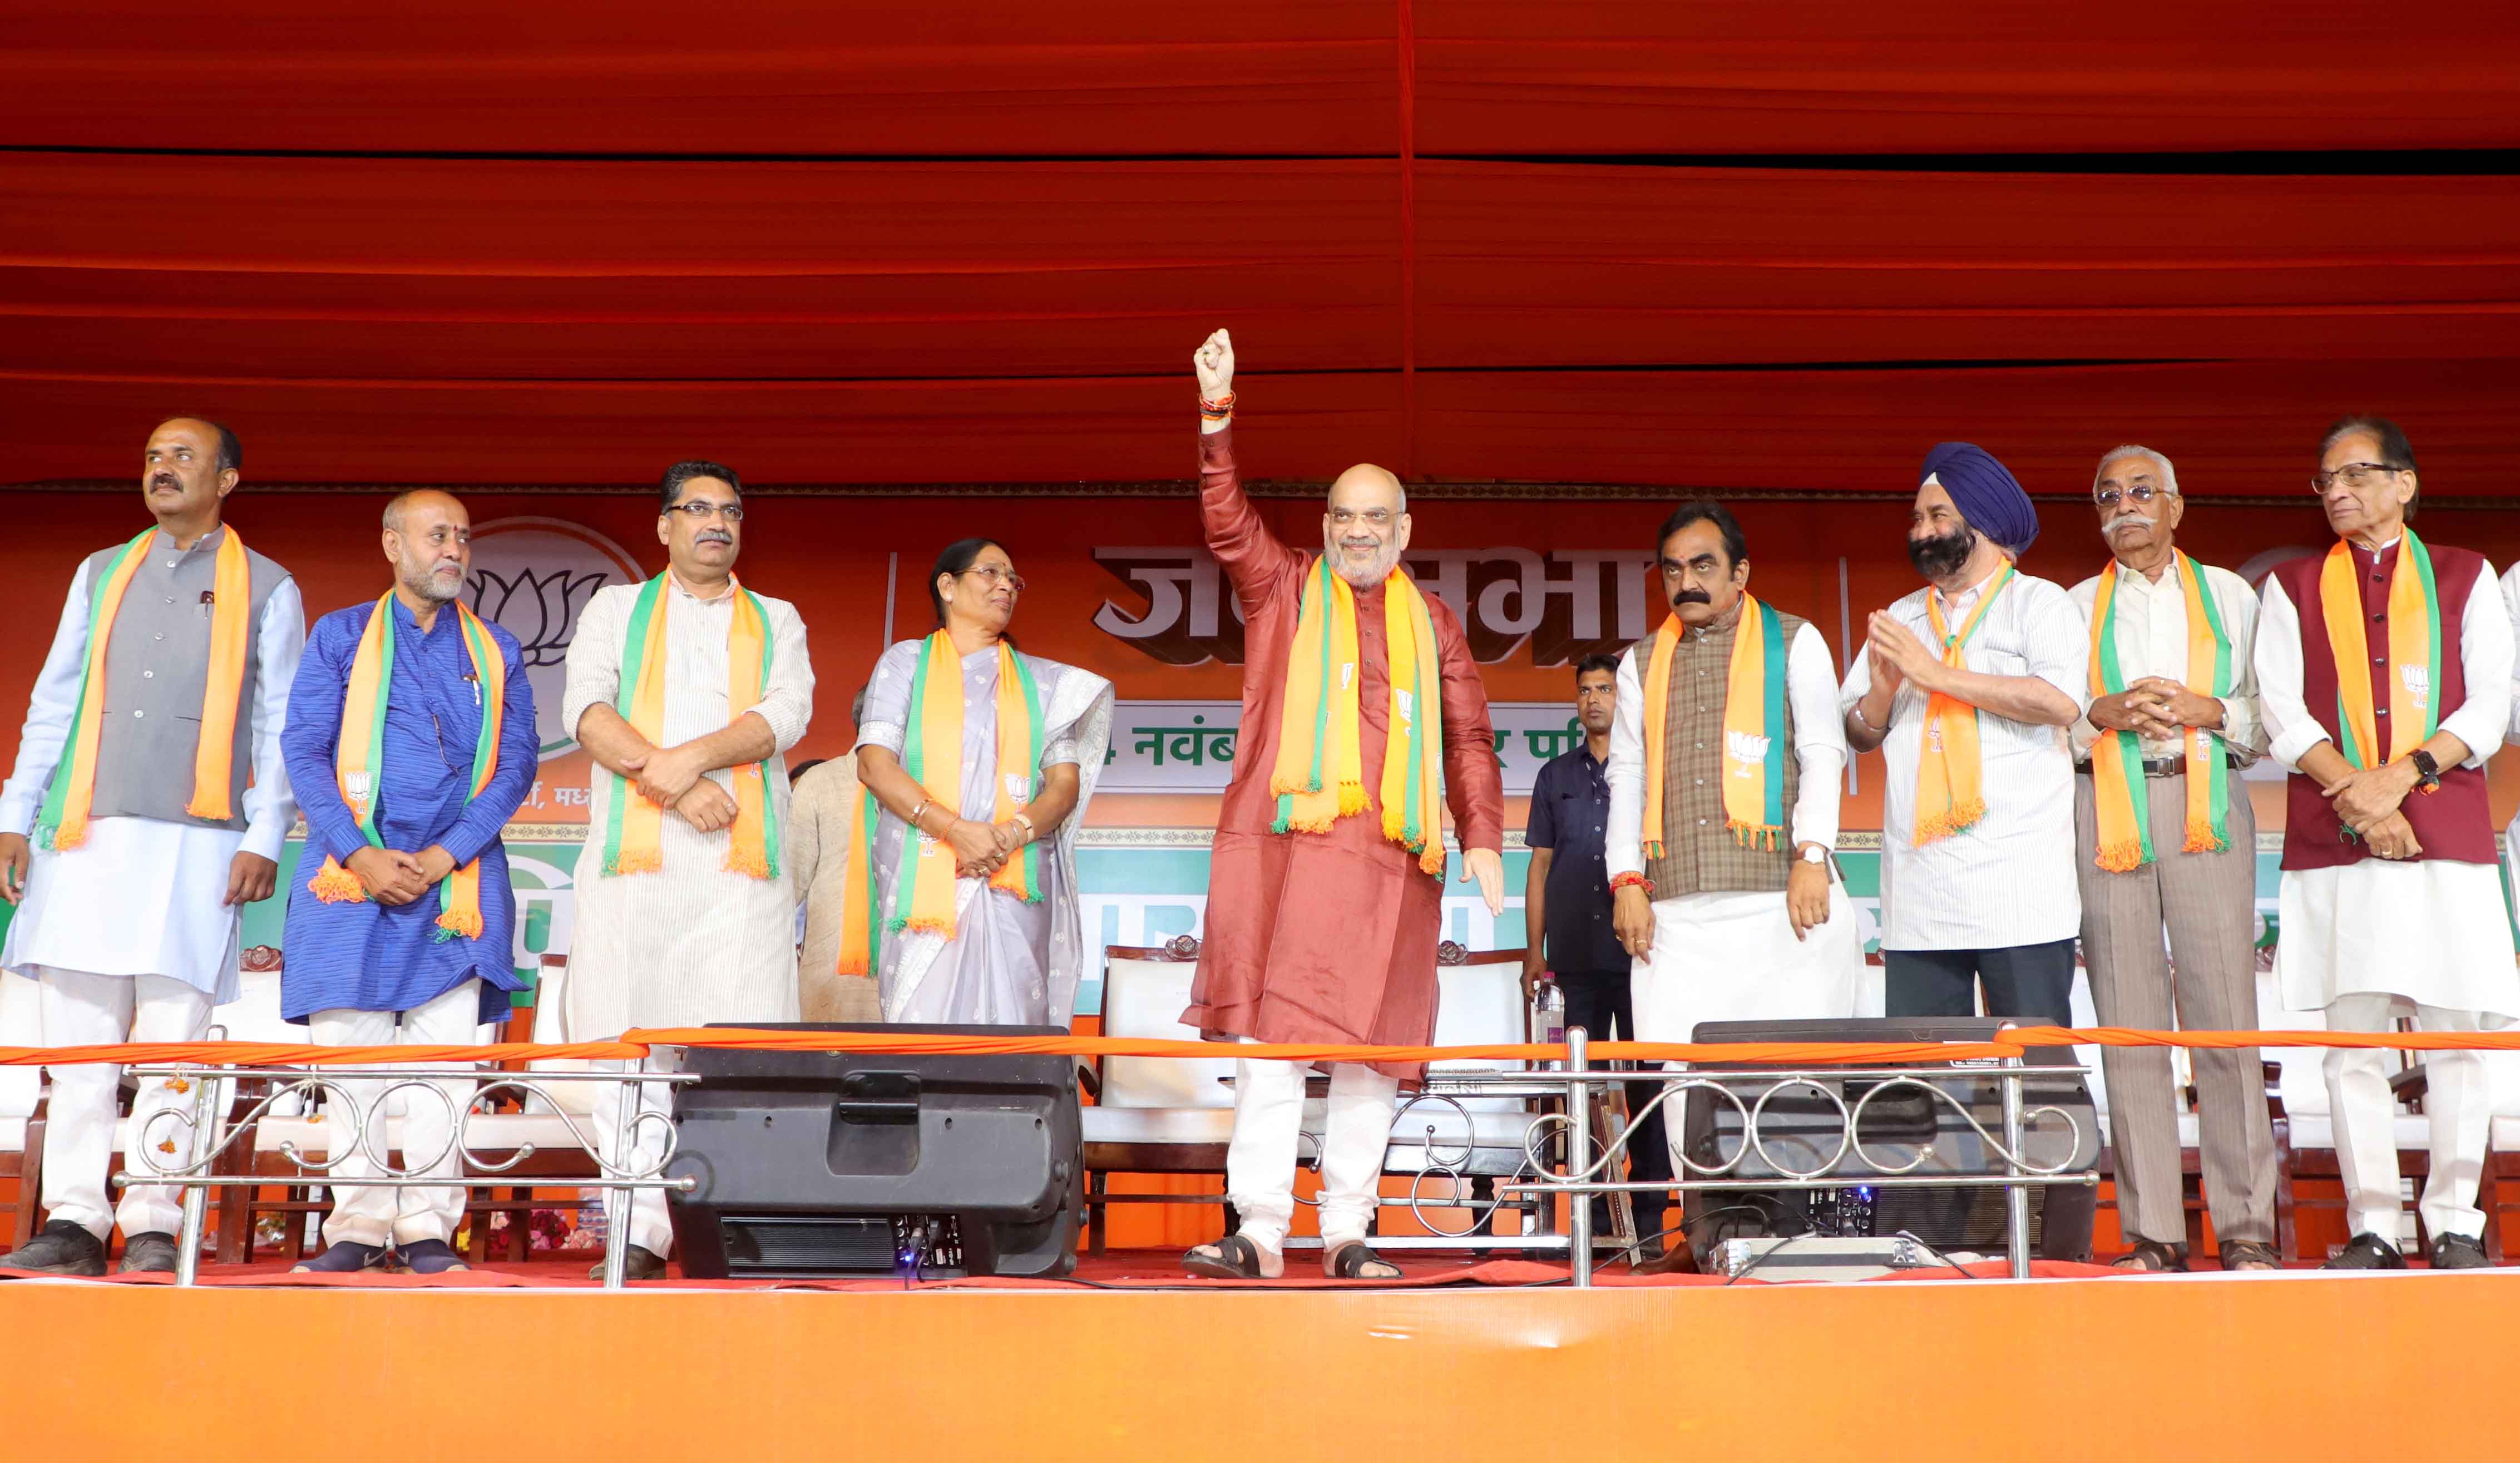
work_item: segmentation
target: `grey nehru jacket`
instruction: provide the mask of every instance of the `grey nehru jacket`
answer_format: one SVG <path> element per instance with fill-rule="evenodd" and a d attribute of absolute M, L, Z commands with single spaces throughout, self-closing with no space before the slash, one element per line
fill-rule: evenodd
<path fill-rule="evenodd" d="M 101 726 L 92 817 L 127 816 L 201 826 L 247 827 L 242 799 L 251 766 L 253 698 L 259 676 L 259 626 L 272 593 L 290 576 L 279 564 L 248 548 L 250 598 L 245 622 L 245 659 L 231 761 L 230 818 L 221 821 L 191 817 L 185 810 L 192 797 L 209 658 L 218 549 L 229 531 L 224 525 L 181 552 L 162 530 L 151 536 L 111 627 L 105 661 Z M 86 562 L 92 607 L 100 603 L 117 548 L 98 552 Z"/>

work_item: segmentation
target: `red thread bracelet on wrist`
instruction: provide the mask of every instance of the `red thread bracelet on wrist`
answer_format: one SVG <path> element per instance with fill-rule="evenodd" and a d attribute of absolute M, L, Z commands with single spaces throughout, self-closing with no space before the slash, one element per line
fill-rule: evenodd
<path fill-rule="evenodd" d="M 1620 890 L 1627 887 L 1641 887 L 1651 898 L 1654 892 L 1654 884 L 1641 872 L 1620 873 L 1612 878 L 1609 885 L 1610 892 L 1614 895 Z"/>

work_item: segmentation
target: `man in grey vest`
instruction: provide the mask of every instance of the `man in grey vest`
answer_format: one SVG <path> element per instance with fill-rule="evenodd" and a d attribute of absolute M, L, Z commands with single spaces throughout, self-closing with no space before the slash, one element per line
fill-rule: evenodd
<path fill-rule="evenodd" d="M 1827 646 L 1815 627 L 1749 595 L 1750 564 L 1741 528 L 1721 504 L 1692 501 L 1670 514 L 1657 538 L 1660 584 L 1673 612 L 1664 626 L 1622 657 L 1607 767 L 1610 802 L 1605 848 L 1615 933 L 1634 961 L 1632 997 L 1637 1036 L 1644 1042 L 1688 1042 L 1702 1022 L 1844 1018 L 1855 1014 L 1864 963 L 1856 915 L 1829 860 L 1839 830 L 1839 787 L 1847 754 L 1837 708 L 1837 682 Z M 1667 1122 L 1677 1160 L 1682 1124 Z"/>
<path fill-rule="evenodd" d="M 75 573 L 23 726 L 14 774 L 0 789 L 0 895 L 17 907 L 0 953 L 0 967 L 41 982 L 44 1040 L 49 1045 L 201 1041 L 214 1006 L 237 996 L 241 909 L 273 892 L 282 843 L 295 814 L 279 739 L 305 631 L 298 592 L 284 568 L 248 549 L 221 520 L 222 502 L 238 483 L 242 449 L 223 425 L 181 417 L 158 424 L 146 445 L 140 488 L 156 527 L 85 559 Z M 124 1271 L 173 1270 L 180 1190 L 135 1185 L 111 1209 L 106 1196 L 120 1068 L 85 1063 L 51 1068 L 50 1130 L 41 1182 L 49 1220 L 36 1240 L 0 1259 L 0 1267 L 75 1275 L 102 1275 L 112 1228 L 125 1231 Z M 158 1079 L 142 1083 L 133 1105 L 125 1171 L 145 1175 L 190 1162 L 189 1130 L 175 1118 L 185 1096 Z"/>

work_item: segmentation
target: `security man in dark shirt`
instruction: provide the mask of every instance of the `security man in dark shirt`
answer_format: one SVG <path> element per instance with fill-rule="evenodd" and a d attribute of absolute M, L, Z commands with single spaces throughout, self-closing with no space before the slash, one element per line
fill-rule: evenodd
<path fill-rule="evenodd" d="M 1577 665 L 1575 710 L 1585 742 L 1543 766 L 1534 783 L 1525 837 L 1530 856 L 1525 894 L 1527 944 L 1522 981 L 1527 1001 L 1542 979 L 1553 977 L 1564 996 L 1566 1023 L 1597 1040 L 1635 1040 L 1630 985 L 1633 962 L 1613 932 L 1605 855 L 1606 820 L 1610 806 L 1605 768 L 1616 697 L 1617 660 L 1608 654 L 1586 655 Z M 1641 1124 L 1627 1144 L 1633 1180 L 1669 1179 L 1672 1171 L 1660 1110 Z M 1643 1258 L 1659 1254 L 1665 1195 L 1642 1192 L 1631 1195 Z M 1626 1086 L 1631 1112 L 1654 1096 L 1655 1085 L 1640 1083 Z M 1607 1228 L 1606 1203 L 1596 1199 L 1596 1230 Z"/>

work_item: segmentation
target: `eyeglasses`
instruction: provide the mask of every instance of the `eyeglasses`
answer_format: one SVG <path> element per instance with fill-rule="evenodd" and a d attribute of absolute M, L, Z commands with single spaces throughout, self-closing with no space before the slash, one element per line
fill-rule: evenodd
<path fill-rule="evenodd" d="M 1333 509 L 1328 510 L 1328 515 L 1333 525 L 1342 528 L 1350 526 L 1360 520 L 1372 527 L 1380 528 L 1389 525 L 1395 516 L 1392 510 L 1384 509 L 1360 510 Z"/>
<path fill-rule="evenodd" d="M 2142 505 L 2172 496 L 2171 490 L 2144 484 L 2138 484 L 2128 489 L 2105 488 L 2094 490 L 2093 501 L 2102 508 L 2115 508 L 2124 500 Z"/>
<path fill-rule="evenodd" d="M 713 515 L 722 515 L 729 523 L 741 523 L 745 513 L 739 504 L 718 504 L 703 500 L 677 502 L 665 510 L 683 514 L 695 522 L 704 521 Z"/>
<path fill-rule="evenodd" d="M 993 565 L 978 565 L 963 570 L 963 574 L 979 576 L 993 584 L 1001 583 L 1019 596 L 1026 589 L 1026 581 L 1010 568 Z"/>
<path fill-rule="evenodd" d="M 2335 483 L 2342 481 L 2350 490 L 2359 492 L 2376 483 L 2384 476 L 2407 470 L 2376 463 L 2352 463 L 2337 469 L 2314 473 L 2311 480 L 2314 493 L 2322 497 Z"/>

